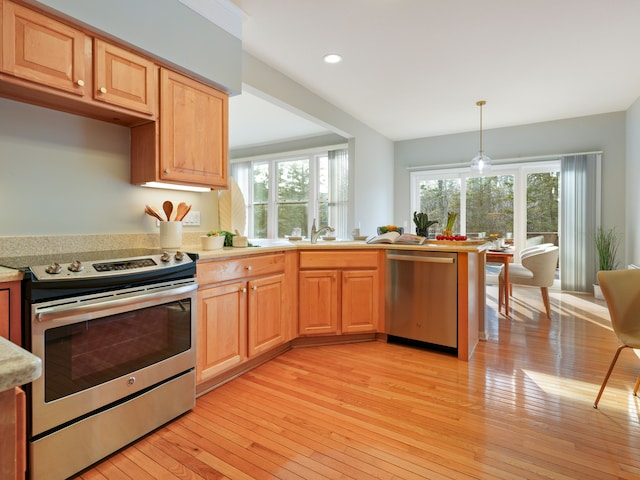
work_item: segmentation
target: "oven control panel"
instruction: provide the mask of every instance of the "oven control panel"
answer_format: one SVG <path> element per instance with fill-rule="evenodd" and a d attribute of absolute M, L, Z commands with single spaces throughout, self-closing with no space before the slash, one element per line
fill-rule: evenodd
<path fill-rule="evenodd" d="M 128 273 L 135 273 L 166 269 L 179 265 L 185 265 L 193 262 L 190 256 L 179 252 L 170 254 L 166 252 L 161 254 L 146 255 L 141 257 L 112 259 L 95 261 L 87 261 L 75 260 L 69 263 L 61 263 L 53 262 L 47 265 L 31 266 L 30 269 L 37 280 L 58 280 L 88 278 L 97 278 L 109 276 L 124 275 Z"/>

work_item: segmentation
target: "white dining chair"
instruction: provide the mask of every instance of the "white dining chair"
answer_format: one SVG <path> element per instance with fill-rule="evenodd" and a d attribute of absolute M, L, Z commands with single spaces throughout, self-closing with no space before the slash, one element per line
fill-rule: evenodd
<path fill-rule="evenodd" d="M 521 254 L 521 263 L 514 263 L 509 266 L 509 281 L 510 285 L 504 285 L 504 268 L 501 268 L 499 275 L 499 310 L 505 302 L 505 295 L 512 294 L 511 285 L 515 284 L 540 287 L 542 298 L 544 304 L 547 317 L 551 319 L 551 311 L 548 292 L 548 287 L 552 286 L 554 281 L 559 251 L 557 246 L 552 245 L 543 247 L 536 246 Z"/>

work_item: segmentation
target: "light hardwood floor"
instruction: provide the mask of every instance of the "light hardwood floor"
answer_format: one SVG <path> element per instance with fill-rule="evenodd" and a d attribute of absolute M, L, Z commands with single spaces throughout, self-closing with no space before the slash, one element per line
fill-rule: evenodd
<path fill-rule="evenodd" d="M 488 286 L 487 318 L 491 338 L 480 344 L 470 362 L 463 362 L 450 355 L 379 342 L 295 349 L 198 399 L 197 408 L 82 473 L 80 479 L 280 479 L 640 479 L 640 400 L 631 394 L 640 363 L 631 349 L 623 352 L 597 410 L 591 407 L 617 344 L 605 304 L 591 297 L 551 291 L 552 319 L 544 317 L 539 289 L 514 286 L 511 319 L 496 313 L 497 287 Z"/>

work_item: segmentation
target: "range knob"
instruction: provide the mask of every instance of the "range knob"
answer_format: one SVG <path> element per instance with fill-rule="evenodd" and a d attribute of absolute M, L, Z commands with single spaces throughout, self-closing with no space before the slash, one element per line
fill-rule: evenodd
<path fill-rule="evenodd" d="M 169 253 L 165 251 L 160 258 L 162 262 L 169 262 L 171 258 Z"/>
<path fill-rule="evenodd" d="M 184 253 L 180 251 L 177 251 L 175 255 L 175 256 L 176 261 L 182 261 L 184 257 Z"/>
<path fill-rule="evenodd" d="M 62 268 L 60 264 L 56 263 L 52 263 L 52 264 L 46 267 L 45 271 L 49 274 L 59 274 L 62 270 Z"/>
<path fill-rule="evenodd" d="M 68 267 L 68 271 L 69 270 L 73 272 L 80 272 L 84 270 L 84 267 L 80 261 L 76 260 L 77 261 L 73 261 Z"/>

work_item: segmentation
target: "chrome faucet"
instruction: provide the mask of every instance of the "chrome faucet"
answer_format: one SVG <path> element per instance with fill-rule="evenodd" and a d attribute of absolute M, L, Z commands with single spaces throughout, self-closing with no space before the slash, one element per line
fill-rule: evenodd
<path fill-rule="evenodd" d="M 330 226 L 326 226 L 322 227 L 318 230 L 316 228 L 316 222 L 315 218 L 314 218 L 311 230 L 311 244 L 316 244 L 319 236 L 324 232 L 327 231 L 334 232 L 335 230 L 334 228 Z"/>

